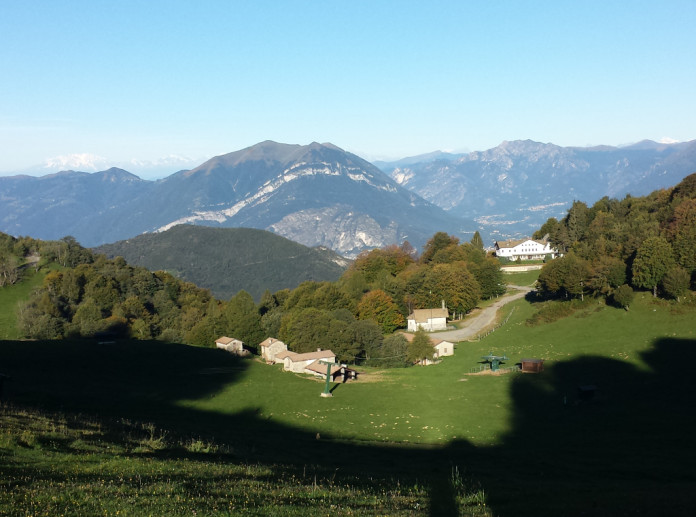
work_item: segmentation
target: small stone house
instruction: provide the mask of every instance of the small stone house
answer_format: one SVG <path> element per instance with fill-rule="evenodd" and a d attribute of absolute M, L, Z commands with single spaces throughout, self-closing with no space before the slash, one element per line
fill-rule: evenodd
<path fill-rule="evenodd" d="M 274 363 L 276 357 L 279 353 L 287 351 L 287 345 L 283 342 L 275 338 L 269 337 L 259 344 L 260 355 L 262 359 L 269 363 Z"/>
<path fill-rule="evenodd" d="M 232 338 L 226 336 L 222 336 L 215 341 L 216 348 L 222 349 L 234 354 L 240 355 L 244 355 L 245 351 L 243 347 L 244 343 L 240 340 Z"/>
<path fill-rule="evenodd" d="M 454 343 L 449 341 L 430 337 L 430 341 L 435 349 L 435 352 L 432 360 L 423 360 L 418 364 L 429 365 L 438 362 L 442 357 L 454 355 Z M 404 333 L 400 333 L 410 342 L 414 339 L 414 334 Z"/>
<path fill-rule="evenodd" d="M 444 340 L 430 338 L 433 345 L 436 350 L 436 354 L 437 358 L 454 355 L 454 343 Z"/>
<path fill-rule="evenodd" d="M 420 329 L 430 332 L 440 330 L 447 330 L 447 319 L 449 316 L 448 309 L 444 308 L 422 309 L 416 309 L 408 316 L 407 320 L 408 324 L 407 328 L 409 332 L 415 332 Z"/>

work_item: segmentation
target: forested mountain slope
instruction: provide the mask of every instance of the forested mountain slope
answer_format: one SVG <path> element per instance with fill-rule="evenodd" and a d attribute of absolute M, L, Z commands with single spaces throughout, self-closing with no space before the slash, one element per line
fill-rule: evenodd
<path fill-rule="evenodd" d="M 178 225 L 162 233 L 147 234 L 95 248 L 96 252 L 105 254 L 109 257 L 121 256 L 130 264 L 145 267 L 152 271 L 165 270 L 178 277 L 210 290 L 217 298 L 227 300 L 241 290 L 247 291 L 258 301 L 265 290 L 275 291 L 294 288 L 304 281 L 337 281 L 350 262 L 327 249 L 307 247 L 267 231 L 245 228 L 217 228 L 189 225 Z"/>

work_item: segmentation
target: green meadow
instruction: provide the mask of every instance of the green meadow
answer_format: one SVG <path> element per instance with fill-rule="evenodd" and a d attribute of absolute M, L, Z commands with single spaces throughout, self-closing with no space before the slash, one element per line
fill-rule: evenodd
<path fill-rule="evenodd" d="M 172 515 L 523 515 L 692 515 L 696 509 L 692 495 L 696 483 L 694 435 L 695 428 L 696 305 L 655 300 L 647 293 L 639 293 L 628 312 L 594 299 L 576 304 L 565 317 L 530 318 L 557 313 L 556 305 L 529 299 L 510 303 L 500 311 L 499 320 L 508 322 L 480 341 L 459 342 L 454 355 L 433 366 L 382 370 L 361 367 L 358 381 L 331 385 L 333 398 L 321 398 L 324 381 L 286 372 L 253 359 L 237 359 L 222 351 L 156 342 L 18 341 L 9 329 L 0 345 L 0 371 L 11 376 L 4 384 L 0 440 L 0 512 L 12 515 L 112 515 L 135 514 Z M 523 358 L 544 358 L 544 371 L 539 374 L 477 372 L 488 352 L 509 357 L 502 368 L 514 366 Z M 5 290 L 0 302 L 6 313 L 9 296 Z M 577 388 L 593 386 L 588 395 Z"/>

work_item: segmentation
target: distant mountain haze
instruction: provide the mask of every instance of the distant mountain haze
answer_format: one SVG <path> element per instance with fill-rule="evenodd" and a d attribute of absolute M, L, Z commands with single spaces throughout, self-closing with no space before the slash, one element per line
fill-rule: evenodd
<path fill-rule="evenodd" d="M 213 158 L 193 169 L 178 172 L 159 181 L 144 181 L 124 171 L 113 169 L 91 174 L 70 171 L 40 178 L 21 176 L 0 178 L 0 194 L 4 203 L 0 209 L 0 230 L 13 235 L 30 235 L 37 238 L 54 239 L 70 234 L 85 246 L 93 246 L 130 238 L 138 234 L 164 231 L 180 224 L 266 229 L 310 247 L 323 246 L 351 258 L 363 250 L 407 241 L 419 248 L 437 231 L 445 231 L 469 239 L 479 227 L 472 221 L 456 217 L 402 187 L 372 164 L 331 144 L 290 145 L 267 141 L 245 149 Z"/>
<path fill-rule="evenodd" d="M 575 199 L 591 204 L 605 196 L 623 198 L 628 194 L 639 196 L 679 183 L 684 177 L 696 171 L 696 141 L 666 144 L 646 140 L 633 145 L 622 147 L 601 146 L 584 148 L 564 147 L 527 140 L 507 142 L 486 151 L 455 155 L 445 153 L 425 155 L 389 163 L 381 162 L 380 167 L 400 184 L 458 217 L 475 219 L 491 237 L 500 238 L 529 236 L 550 217 L 562 218 Z"/>
<path fill-rule="evenodd" d="M 676 184 L 696 169 L 696 141 L 668 144 L 645 141 L 629 146 L 563 147 L 526 140 L 506 142 L 486 151 L 458 154 L 436 152 L 392 162 L 379 162 L 380 168 L 332 144 L 293 145 L 268 141 L 211 159 L 190 170 L 180 171 L 158 181 L 143 180 L 125 170 L 114 168 L 94 173 L 68 171 L 41 177 L 17 176 L 0 178 L 0 232 L 53 240 L 70 234 L 87 247 L 128 239 L 140 234 L 159 232 L 184 224 L 224 227 L 244 227 L 268 230 L 309 247 L 323 246 L 349 258 L 363 250 L 408 241 L 418 249 L 436 232 L 443 231 L 468 241 L 477 229 L 488 246 L 497 238 L 529 236 L 550 217 L 562 218 L 575 199 L 591 204 L 603 197 L 638 196 Z"/>

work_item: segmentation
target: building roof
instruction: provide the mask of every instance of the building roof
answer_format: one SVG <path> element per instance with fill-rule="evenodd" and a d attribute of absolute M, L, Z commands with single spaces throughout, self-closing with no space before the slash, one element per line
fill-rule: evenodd
<path fill-rule="evenodd" d="M 540 240 L 536 240 L 529 238 L 525 238 L 521 239 L 515 239 L 503 241 L 496 241 L 495 246 L 500 249 L 503 248 L 513 248 L 521 244 L 529 241 L 545 246 L 548 244 L 548 241 Z"/>
<path fill-rule="evenodd" d="M 284 344 L 283 342 L 277 339 L 272 337 L 269 337 L 258 345 L 261 347 L 267 347 L 271 345 L 272 344 L 277 343 Z"/>
<path fill-rule="evenodd" d="M 320 363 L 318 359 L 317 359 L 305 367 L 305 369 L 322 374 L 325 374 L 327 369 L 327 365 Z M 341 365 L 332 365 L 331 367 L 330 374 L 332 375 L 341 369 Z"/>
<path fill-rule="evenodd" d="M 428 336 L 430 340 L 431 343 L 434 347 L 444 342 L 450 343 L 454 344 L 453 343 L 445 340 L 440 339 L 436 339 L 430 336 Z M 399 332 L 399 334 L 403 335 L 406 339 L 408 342 L 412 342 L 414 338 L 414 334 L 410 333 L 403 332 Z"/>
<path fill-rule="evenodd" d="M 449 313 L 447 309 L 439 308 L 434 308 L 432 309 L 415 309 L 408 317 L 409 320 L 414 320 L 418 323 L 423 323 L 427 321 L 432 318 L 449 318 Z"/>
<path fill-rule="evenodd" d="M 323 350 L 319 351 L 306 353 L 296 354 L 290 359 L 295 362 L 319 359 L 335 358 L 335 354 L 330 350 Z"/>
<path fill-rule="evenodd" d="M 233 342 L 240 342 L 241 344 L 241 341 L 235 338 L 231 338 L 226 336 L 222 336 L 216 340 L 215 343 L 218 344 L 227 345 Z"/>
<path fill-rule="evenodd" d="M 288 350 L 286 350 L 279 353 L 274 357 L 277 359 L 283 359 L 287 357 L 293 358 L 295 356 L 300 355 L 296 353 Z"/>

